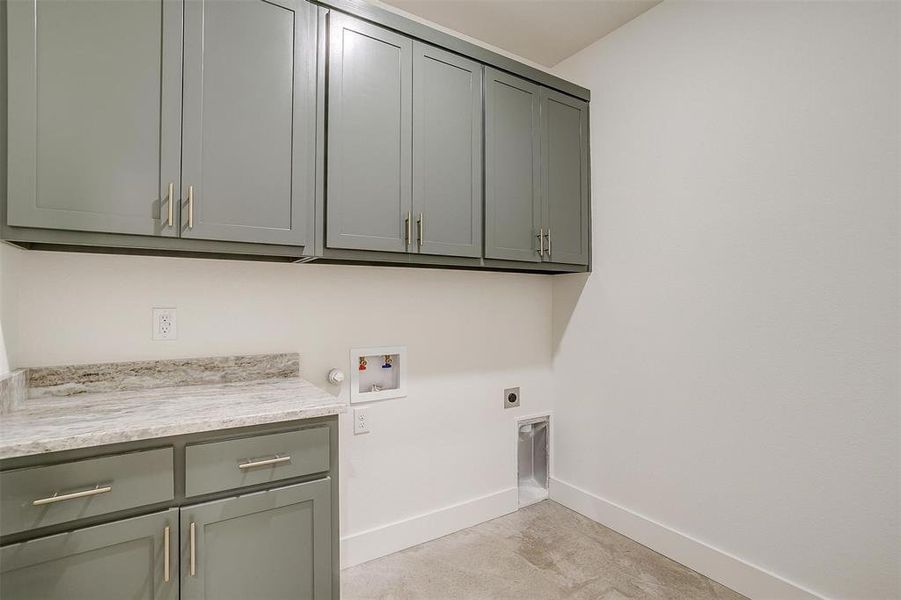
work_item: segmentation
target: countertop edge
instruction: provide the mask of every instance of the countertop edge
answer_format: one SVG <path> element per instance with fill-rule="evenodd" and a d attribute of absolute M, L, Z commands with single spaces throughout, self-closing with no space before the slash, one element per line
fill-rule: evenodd
<path fill-rule="evenodd" d="M 65 451 L 98 447 L 120 443 L 148 441 L 174 436 L 208 432 L 258 425 L 275 424 L 336 415 L 346 413 L 348 409 L 347 401 L 333 401 L 319 406 L 307 406 L 296 409 L 250 415 L 238 415 L 234 417 L 223 417 L 208 421 L 182 421 L 169 424 L 149 426 L 145 429 L 114 430 L 80 435 L 62 437 L 39 441 L 13 444 L 5 447 L 0 440 L 0 460 L 28 457 Z"/>

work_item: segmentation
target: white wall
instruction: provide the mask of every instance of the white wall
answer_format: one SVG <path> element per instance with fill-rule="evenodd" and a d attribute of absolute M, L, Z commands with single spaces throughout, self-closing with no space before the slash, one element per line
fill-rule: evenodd
<path fill-rule="evenodd" d="M 15 263 L 21 252 L 0 242 L 0 376 L 9 372 L 11 367 L 7 349 L 14 346 L 15 327 L 16 321 L 13 317 L 15 313 L 14 296 L 14 288 L 18 287 L 13 281 L 11 275 L 16 270 Z"/>
<path fill-rule="evenodd" d="M 409 398 L 375 403 L 370 410 L 371 433 L 354 437 L 350 417 L 341 417 L 341 522 L 345 563 L 357 562 L 516 509 L 512 413 L 534 412 L 550 405 L 551 279 L 545 276 L 450 271 L 311 265 L 35 252 L 0 245 L 3 288 L 3 323 L 14 322 L 16 335 L 9 349 L 13 367 L 89 362 L 293 351 L 301 352 L 304 377 L 336 394 L 338 390 L 324 380 L 329 367 L 348 369 L 350 347 L 405 344 L 409 354 Z M 178 309 L 178 341 L 151 341 L 151 307 L 174 306 Z M 503 411 L 503 388 L 515 385 L 523 386 L 523 408 Z M 462 507 L 381 530 L 377 528 L 461 503 Z M 339 392 L 347 398 L 347 384 Z"/>
<path fill-rule="evenodd" d="M 557 73 L 591 88 L 594 273 L 555 279 L 554 290 L 555 467 L 557 495 L 603 518 L 747 592 L 786 598 L 737 564 L 747 562 L 830 598 L 901 598 L 899 540 L 899 151 L 899 27 L 901 4 L 894 2 L 665 2 L 557 66 Z M 704 551 L 704 543 L 740 560 Z"/>

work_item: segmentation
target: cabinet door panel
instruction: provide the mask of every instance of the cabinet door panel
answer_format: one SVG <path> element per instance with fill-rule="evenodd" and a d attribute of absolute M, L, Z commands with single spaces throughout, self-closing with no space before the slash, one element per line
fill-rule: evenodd
<path fill-rule="evenodd" d="M 411 210 L 411 123 L 412 41 L 405 37 L 347 16 L 331 12 L 330 17 L 330 50 L 328 99 L 327 247 L 402 252 L 407 250 L 405 220 Z"/>
<path fill-rule="evenodd" d="M 589 252 L 589 239 L 588 107 L 587 103 L 548 89 L 541 89 L 542 174 L 544 223 L 550 239 L 549 250 L 546 259 L 551 262 L 575 264 L 588 264 Z"/>
<path fill-rule="evenodd" d="M 175 600 L 178 596 L 177 564 L 178 509 L 97 526 L 3 547 L 0 551 L 0 580 L 4 600 L 83 600 Z M 164 530 L 169 526 L 169 582 L 165 580 L 166 572 L 165 561 L 167 557 Z"/>
<path fill-rule="evenodd" d="M 159 218 L 168 216 L 169 182 L 177 191 L 180 159 L 182 3 L 171 0 L 142 0 L 137 2 L 21 0 L 7 4 L 9 121 L 8 126 L 8 224 L 21 226 L 103 232 L 177 236 L 177 222 L 170 226 Z"/>
<path fill-rule="evenodd" d="M 183 508 L 181 514 L 182 536 L 182 600 L 243 600 L 326 599 L 331 597 L 331 549 L 330 478 L 312 482 Z M 195 571 L 191 574 L 191 523 L 195 531 L 194 555 Z"/>
<path fill-rule="evenodd" d="M 482 153 L 482 68 L 480 64 L 416 41 L 414 46 L 413 91 L 413 213 L 418 220 L 417 248 L 420 253 L 454 256 L 480 257 L 482 249 L 482 188 L 481 175 Z"/>
<path fill-rule="evenodd" d="M 485 257 L 490 258 L 538 262 L 540 258 L 538 251 L 540 220 L 539 158 L 540 151 L 539 112 L 539 87 L 529 82 L 491 69 L 485 69 L 486 95 L 485 117 L 486 121 L 485 226 Z"/>
<path fill-rule="evenodd" d="M 312 205 L 315 181 L 315 77 L 316 27 L 315 8 L 302 0 L 218 0 L 214 2 L 186 1 L 183 210 L 183 237 L 217 240 L 303 245 L 306 241 L 308 210 Z M 186 202 L 188 186 L 193 186 L 193 208 Z"/>

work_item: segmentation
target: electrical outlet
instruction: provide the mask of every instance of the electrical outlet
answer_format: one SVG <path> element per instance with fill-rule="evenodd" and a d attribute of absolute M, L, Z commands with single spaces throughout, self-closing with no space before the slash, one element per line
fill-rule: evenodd
<path fill-rule="evenodd" d="M 353 410 L 354 428 L 354 434 L 358 434 L 369 433 L 369 427 L 368 408 L 356 408 Z"/>
<path fill-rule="evenodd" d="M 519 386 L 514 388 L 509 388 L 504 390 L 504 408 L 509 408 L 518 407 L 520 404 L 520 390 Z"/>
<path fill-rule="evenodd" d="M 177 332 L 176 308 L 152 308 L 153 340 L 177 340 Z"/>

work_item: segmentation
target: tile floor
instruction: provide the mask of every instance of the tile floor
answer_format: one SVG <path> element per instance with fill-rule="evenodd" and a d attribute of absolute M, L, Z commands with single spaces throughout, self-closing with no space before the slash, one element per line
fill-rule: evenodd
<path fill-rule="evenodd" d="M 508 515 L 450 535 L 343 571 L 342 576 L 342 596 L 343 600 L 382 599 L 388 600 L 517 599 L 618 600 L 636 598 L 702 600 L 738 600 L 744 597 L 718 583 L 552 501 L 544 501 Z"/>

